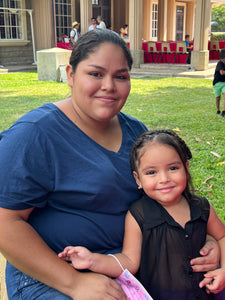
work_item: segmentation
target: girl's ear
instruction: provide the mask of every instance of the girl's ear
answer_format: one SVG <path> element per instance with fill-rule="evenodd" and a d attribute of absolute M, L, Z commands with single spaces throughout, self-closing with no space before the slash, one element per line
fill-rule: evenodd
<path fill-rule="evenodd" d="M 70 64 L 66 66 L 67 80 L 68 86 L 72 88 L 73 86 L 74 78 L 73 74 L 74 75 L 72 71 L 72 67 Z"/>
<path fill-rule="evenodd" d="M 189 172 L 189 162 L 187 160 L 186 165 L 186 167 Z"/>
<path fill-rule="evenodd" d="M 139 179 L 138 174 L 136 171 L 133 171 L 133 175 L 138 186 L 138 189 L 141 189 L 142 187 L 142 185 Z"/>

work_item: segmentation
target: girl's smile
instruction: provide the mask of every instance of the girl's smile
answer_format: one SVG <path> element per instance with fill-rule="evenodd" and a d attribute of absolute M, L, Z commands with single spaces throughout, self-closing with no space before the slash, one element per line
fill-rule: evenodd
<path fill-rule="evenodd" d="M 168 145 L 162 144 L 156 142 L 150 145 L 146 145 L 143 155 L 140 157 L 140 161 L 138 167 L 138 173 L 134 172 L 134 175 L 138 185 L 145 190 L 145 193 L 150 197 L 157 201 L 164 206 L 172 205 L 177 204 L 180 200 L 187 183 L 187 178 L 185 169 L 183 164 L 178 154 L 174 149 L 174 148 Z"/>

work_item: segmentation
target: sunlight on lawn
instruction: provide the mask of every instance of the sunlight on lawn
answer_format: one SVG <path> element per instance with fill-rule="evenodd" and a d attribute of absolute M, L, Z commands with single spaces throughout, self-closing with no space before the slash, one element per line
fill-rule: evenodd
<path fill-rule="evenodd" d="M 196 193 L 206 197 L 214 206 L 220 217 L 225 221 L 225 186 L 224 182 L 225 166 L 225 142 L 224 135 L 225 119 L 220 116 L 216 115 L 215 101 L 212 86 L 212 80 L 204 79 L 160 78 L 151 78 L 147 79 L 131 79 L 132 86 L 131 93 L 122 111 L 137 118 L 145 123 L 149 129 L 158 128 L 167 128 L 176 130 L 179 135 L 185 140 L 191 149 L 193 157 L 190 163 L 190 171 L 193 176 Z M 6 129 L 17 119 L 22 115 L 30 110 L 48 102 L 54 102 L 69 96 L 70 90 L 66 83 L 46 82 L 37 81 L 37 75 L 34 71 L 33 73 L 12 73 L 0 75 L 0 120 L 1 118 L 0 130 Z"/>

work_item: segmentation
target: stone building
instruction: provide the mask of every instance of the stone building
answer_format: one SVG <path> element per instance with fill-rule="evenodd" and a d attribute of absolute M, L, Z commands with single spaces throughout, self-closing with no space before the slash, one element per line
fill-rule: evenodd
<path fill-rule="evenodd" d="M 118 33 L 123 24 L 129 24 L 129 34 L 130 48 L 134 58 L 135 66 L 138 67 L 143 61 L 142 41 L 156 40 L 163 41 L 169 40 L 174 41 L 184 39 L 185 34 L 190 34 L 191 38 L 195 37 L 195 50 L 193 54 L 193 59 L 196 69 L 206 69 L 208 60 L 207 46 L 208 34 L 210 27 L 211 8 L 213 4 L 225 4 L 225 0 L 178 0 L 81 0 L 0 0 L 0 65 L 31 63 L 36 62 L 36 51 L 55 47 L 64 35 L 69 35 L 73 20 L 80 22 L 81 33 L 87 31 L 92 16 L 96 17 L 101 14 L 107 26 Z"/>

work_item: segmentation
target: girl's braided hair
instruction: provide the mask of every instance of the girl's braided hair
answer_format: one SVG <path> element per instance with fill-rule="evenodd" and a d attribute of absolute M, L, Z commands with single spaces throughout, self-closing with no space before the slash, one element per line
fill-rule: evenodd
<path fill-rule="evenodd" d="M 144 132 L 136 141 L 131 148 L 130 161 L 131 170 L 138 173 L 138 167 L 140 163 L 140 160 L 143 155 L 145 151 L 145 147 L 151 144 L 156 143 L 164 144 L 173 147 L 178 154 L 182 162 L 186 172 L 187 180 L 186 187 L 183 193 L 186 199 L 190 201 L 191 195 L 194 191 L 192 182 L 190 174 L 188 169 L 186 165 L 187 161 L 191 159 L 192 157 L 191 151 L 184 141 L 184 140 L 179 137 L 174 131 L 167 129 L 163 129 L 161 130 L 155 130 Z"/>

